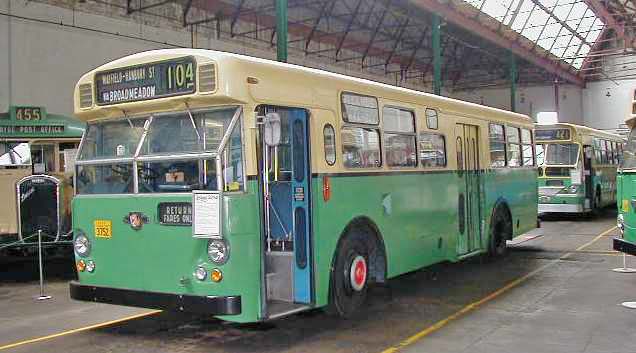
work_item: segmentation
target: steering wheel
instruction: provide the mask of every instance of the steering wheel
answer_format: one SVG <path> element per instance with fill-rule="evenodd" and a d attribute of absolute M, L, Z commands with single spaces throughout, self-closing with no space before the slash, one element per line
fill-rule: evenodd
<path fill-rule="evenodd" d="M 154 170 L 154 169 L 144 166 L 139 166 L 138 169 L 138 173 L 140 178 L 144 179 L 149 181 L 157 179 L 159 177 L 159 173 Z"/>
<path fill-rule="evenodd" d="M 127 179 L 130 175 L 130 166 L 128 165 L 121 165 L 115 164 L 110 166 L 111 170 L 116 174 L 120 175 L 121 176 L 126 176 Z"/>

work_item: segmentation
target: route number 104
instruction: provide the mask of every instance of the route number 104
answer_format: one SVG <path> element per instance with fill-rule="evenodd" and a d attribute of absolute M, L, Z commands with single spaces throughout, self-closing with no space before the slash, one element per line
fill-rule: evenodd
<path fill-rule="evenodd" d="M 194 70 L 192 61 L 185 63 L 178 63 L 167 66 L 166 78 L 167 76 L 167 86 L 168 90 L 180 90 L 187 89 L 191 88 L 194 84 Z"/>

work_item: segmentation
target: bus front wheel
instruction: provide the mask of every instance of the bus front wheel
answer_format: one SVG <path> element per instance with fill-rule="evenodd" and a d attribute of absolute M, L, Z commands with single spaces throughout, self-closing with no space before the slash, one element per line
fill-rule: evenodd
<path fill-rule="evenodd" d="M 367 295 L 369 279 L 369 249 L 362 233 L 354 231 L 345 236 L 340 243 L 337 252 L 331 274 L 330 297 L 327 312 L 345 318 L 349 318 L 362 306 L 366 299 Z"/>

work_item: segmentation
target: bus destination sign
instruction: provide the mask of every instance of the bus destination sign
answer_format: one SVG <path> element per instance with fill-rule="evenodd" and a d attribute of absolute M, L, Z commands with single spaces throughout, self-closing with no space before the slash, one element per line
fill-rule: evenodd
<path fill-rule="evenodd" d="M 195 74 L 196 64 L 193 56 L 180 58 L 105 71 L 96 73 L 95 78 L 95 85 L 98 105 L 106 105 L 129 102 L 148 100 L 165 97 L 195 93 Z"/>
<path fill-rule="evenodd" d="M 559 128 L 557 129 L 539 129 L 535 130 L 535 140 L 538 141 L 561 140 L 570 140 L 570 130 L 566 128 Z"/>

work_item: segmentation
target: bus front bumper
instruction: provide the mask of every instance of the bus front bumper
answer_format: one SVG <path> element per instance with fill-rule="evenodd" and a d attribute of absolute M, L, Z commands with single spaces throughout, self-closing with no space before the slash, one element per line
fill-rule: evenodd
<path fill-rule="evenodd" d="M 538 203 L 538 212 L 541 213 L 580 213 L 585 212 L 583 205 L 579 204 L 556 204 Z"/>
<path fill-rule="evenodd" d="M 171 311 L 177 311 L 215 315 L 237 315 L 241 314 L 241 296 L 202 296 L 152 292 L 106 287 L 83 285 L 73 280 L 70 284 L 70 294 L 71 298 L 76 300 L 98 302 L 112 304 L 157 309 Z"/>
<path fill-rule="evenodd" d="M 625 253 L 631 255 L 636 255 L 636 244 L 625 240 L 620 238 L 613 238 L 613 249 L 617 251 Z"/>

